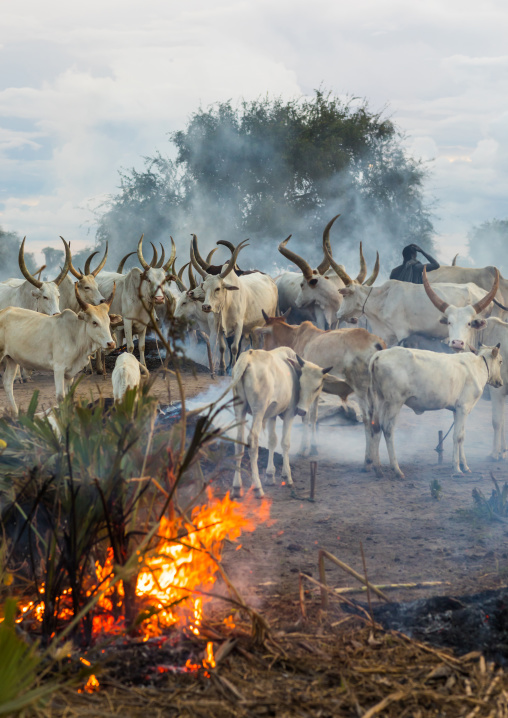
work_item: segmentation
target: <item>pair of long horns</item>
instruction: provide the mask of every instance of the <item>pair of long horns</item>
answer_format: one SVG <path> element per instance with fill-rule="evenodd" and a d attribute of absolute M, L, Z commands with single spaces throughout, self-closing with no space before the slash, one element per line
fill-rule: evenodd
<path fill-rule="evenodd" d="M 106 247 L 105 252 L 103 258 L 98 266 L 94 270 L 90 271 L 91 267 L 91 262 L 94 256 L 100 252 L 97 251 L 93 252 L 86 260 L 83 273 L 76 269 L 73 265 L 71 260 L 69 268 L 70 272 L 79 280 L 84 278 L 84 276 L 92 275 L 96 278 L 99 273 L 105 266 L 108 254 L 108 244 L 106 241 Z"/>
<path fill-rule="evenodd" d="M 197 236 L 193 233 L 190 250 L 190 256 L 192 265 L 200 275 L 205 278 L 209 275 L 207 270 L 211 267 L 209 260 L 215 250 L 213 250 L 208 256 L 206 261 L 200 256 L 197 241 Z M 230 243 L 220 239 L 216 244 L 221 244 L 229 248 L 232 254 L 232 255 L 226 267 L 220 272 L 219 277 L 224 278 L 233 271 L 236 266 L 238 255 L 243 248 L 247 247 L 248 238 L 235 247 Z"/>
<path fill-rule="evenodd" d="M 330 253 L 329 253 L 327 248 L 325 248 L 325 254 L 326 254 L 331 266 L 346 286 L 353 284 L 362 284 L 365 286 L 372 286 L 377 278 L 380 267 L 379 252 L 376 252 L 376 258 L 373 271 L 370 277 L 364 282 L 367 271 L 366 263 L 363 257 L 362 244 L 360 242 L 361 270 L 355 281 L 347 273 L 342 266 L 337 264 Z"/>
<path fill-rule="evenodd" d="M 314 276 L 314 272 L 308 263 L 300 256 L 286 247 L 287 243 L 292 235 L 290 235 L 287 239 L 280 243 L 278 249 L 280 253 L 299 267 L 303 274 L 306 281 L 310 281 Z M 330 220 L 323 232 L 323 252 L 324 258 L 317 268 L 320 275 L 322 275 L 330 268 L 329 254 L 331 257 L 332 253 L 329 237 L 330 230 L 335 221 L 340 215 L 340 213 Z M 362 271 L 364 266 L 366 276 L 366 264 L 360 249 Z"/>
<path fill-rule="evenodd" d="M 165 251 L 163 245 L 161 243 L 161 258 L 159 261 L 157 251 L 153 243 L 149 242 L 152 246 L 153 254 L 150 264 L 151 268 L 162 268 L 165 257 Z M 137 250 L 130 252 L 123 257 L 120 262 L 117 269 L 117 273 L 123 273 L 124 266 L 126 262 L 129 257 L 137 254 Z"/>
<path fill-rule="evenodd" d="M 162 268 L 165 272 L 169 271 L 176 257 L 176 247 L 174 241 L 172 237 L 170 237 L 172 246 L 170 256 L 168 260 L 165 264 L 161 265 L 160 262 L 157 265 L 157 253 L 155 249 L 152 244 L 155 254 L 155 260 L 156 268 Z M 146 272 L 151 266 L 146 261 L 143 256 L 142 250 L 142 246 L 144 235 L 142 235 L 138 243 L 137 251 L 138 259 L 142 267 Z"/>
<path fill-rule="evenodd" d="M 77 282 L 74 286 L 76 298 L 80 307 L 85 312 L 91 305 L 82 299 L 78 289 Z M 111 307 L 116 290 L 116 283 L 114 283 L 112 292 L 110 296 L 104 303 L 108 306 L 108 311 Z"/>
<path fill-rule="evenodd" d="M 24 251 L 26 236 L 22 242 L 20 247 L 18 259 L 20 268 L 21 271 L 26 280 L 39 289 L 42 287 L 43 282 L 33 276 L 29 271 L 26 266 L 24 255 Z M 71 254 L 69 244 L 61 237 L 65 250 L 65 262 L 63 267 L 58 276 L 53 281 L 58 286 L 60 285 L 69 270 L 71 263 Z"/>
<path fill-rule="evenodd" d="M 428 297 L 434 305 L 440 312 L 444 313 L 450 305 L 440 298 L 432 288 L 429 282 L 427 275 L 426 266 L 424 266 L 422 277 L 424 287 Z M 472 305 L 478 315 L 485 310 L 494 299 L 498 289 L 500 276 L 498 268 L 495 269 L 496 273 L 493 285 L 491 289 L 485 297 Z"/>

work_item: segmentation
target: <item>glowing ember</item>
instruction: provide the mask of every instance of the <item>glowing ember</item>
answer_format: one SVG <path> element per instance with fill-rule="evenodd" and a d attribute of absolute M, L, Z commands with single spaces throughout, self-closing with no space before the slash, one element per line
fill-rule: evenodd
<path fill-rule="evenodd" d="M 83 693 L 81 692 L 92 693 L 99 691 L 100 684 L 96 676 L 92 674 L 89 677 L 83 689 L 78 689 L 78 692 Z"/>
<path fill-rule="evenodd" d="M 216 667 L 216 663 L 213 651 L 213 643 L 208 641 L 206 648 L 206 656 L 203 660 L 203 666 L 208 669 L 212 669 Z"/>

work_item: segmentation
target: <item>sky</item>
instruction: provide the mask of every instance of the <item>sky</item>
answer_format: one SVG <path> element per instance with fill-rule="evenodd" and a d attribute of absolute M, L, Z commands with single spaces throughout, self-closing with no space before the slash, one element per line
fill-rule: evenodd
<path fill-rule="evenodd" d="M 488 219 L 508 219 L 508 3 L 501 1 L 444 0 L 415 3 L 386 0 L 357 0 L 353 3 L 298 0 L 188 0 L 184 3 L 171 0 L 90 0 L 80 4 L 51 0 L 22 0 L 0 4 L 0 227 L 27 237 L 27 249 L 39 253 L 43 246 L 61 247 L 60 234 L 77 248 L 93 245 L 95 233 L 93 210 L 118 189 L 121 168 L 142 168 L 144 156 L 171 152 L 167 133 L 183 128 L 192 111 L 216 101 L 254 99 L 268 93 L 289 99 L 310 94 L 319 86 L 340 96 L 366 97 L 372 110 L 383 110 L 405 134 L 408 151 L 429 163 L 428 195 L 434 202 L 436 237 L 439 259 L 448 262 L 456 252 L 467 253 L 467 231 Z"/>

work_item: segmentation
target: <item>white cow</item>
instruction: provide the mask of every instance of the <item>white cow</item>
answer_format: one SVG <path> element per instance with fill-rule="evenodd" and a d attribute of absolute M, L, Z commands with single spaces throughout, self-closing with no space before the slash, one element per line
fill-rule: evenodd
<path fill-rule="evenodd" d="M 108 314 L 115 291 L 106 302 L 95 307 L 83 301 L 76 287 L 76 296 L 81 309 L 78 315 L 68 309 L 55 316 L 48 316 L 26 309 L 11 307 L 0 311 L 0 362 L 4 361 L 3 384 L 14 415 L 18 413 L 13 393 L 13 382 L 18 366 L 45 371 L 53 370 L 57 398 L 61 399 L 65 394 L 69 384 L 76 374 L 86 366 L 90 357 L 97 349 L 112 350 L 116 345 L 111 335 L 110 323 L 119 321 L 119 317 Z"/>
<path fill-rule="evenodd" d="M 403 405 L 408 405 L 417 415 L 432 410 L 448 409 L 454 413 L 453 458 L 454 475 L 470 472 L 464 452 L 465 420 L 481 396 L 486 384 L 497 388 L 503 385 L 501 374 L 501 356 L 498 345 L 494 347 L 483 347 L 478 355 L 468 352 L 449 355 L 400 347 L 393 347 L 375 355 L 370 362 L 371 390 L 372 461 L 377 474 L 381 475 L 379 452 L 380 432 L 383 431 L 388 451 L 391 468 L 398 477 L 404 478 L 396 457 L 394 446 L 394 431 L 397 418 Z"/>
<path fill-rule="evenodd" d="M 276 419 L 279 415 L 283 420 L 282 438 L 283 462 L 282 477 L 286 479 L 289 486 L 293 484 L 289 459 L 291 427 L 296 414 L 304 416 L 313 402 L 318 398 L 325 383 L 343 383 L 333 377 L 326 376 L 329 369 L 319 367 L 315 364 L 303 361 L 293 350 L 283 347 L 272 351 L 250 350 L 242 354 L 233 368 L 231 388 L 236 401 L 235 406 L 236 421 L 238 425 L 235 457 L 236 467 L 233 484 L 233 496 L 238 497 L 242 492 L 241 464 L 244 452 L 244 426 L 247 413 L 252 413 L 252 423 L 249 435 L 249 447 L 252 481 L 257 497 L 265 495 L 259 477 L 258 462 L 259 434 L 266 423 L 268 427 L 269 454 L 266 472 L 266 484 L 274 484 L 275 467 L 273 461 L 274 450 L 277 444 Z"/>
<path fill-rule="evenodd" d="M 140 386 L 141 382 L 141 375 L 148 376 L 149 372 L 132 354 L 124 353 L 117 357 L 112 375 L 112 381 L 113 395 L 115 402 L 120 402 L 124 397 L 127 390 Z"/>
<path fill-rule="evenodd" d="M 250 337 L 253 329 L 264 325 L 263 310 L 272 315 L 276 314 L 277 302 L 277 288 L 273 280 L 267 275 L 260 272 L 246 273 L 239 277 L 233 270 L 239 253 L 245 245 L 246 240 L 236 247 L 232 256 L 219 274 L 215 275 L 208 274 L 197 264 L 191 244 L 191 260 L 193 265 L 203 278 L 202 290 L 204 294 L 203 312 L 214 315 L 215 320 L 211 328 L 211 342 L 214 350 L 218 339 L 220 340 L 220 373 L 225 373 L 225 355 L 226 345 L 225 338 L 233 336 L 231 349 L 232 365 L 236 363 L 241 336 Z"/>
<path fill-rule="evenodd" d="M 396 344 L 413 333 L 444 339 L 448 337 L 449 332 L 442 322 L 443 316 L 441 311 L 428 302 L 424 286 L 395 280 L 389 280 L 379 287 L 369 287 L 353 284 L 340 291 L 344 298 L 341 307 L 337 313 L 337 319 L 356 324 L 360 316 L 365 315 L 373 332 L 383 338 L 388 345 Z M 487 297 L 488 292 L 472 284 L 455 285 L 442 283 L 433 285 L 436 294 L 444 303 L 458 307 L 477 304 Z"/>
<path fill-rule="evenodd" d="M 77 313 L 80 311 L 80 306 L 76 298 L 74 286 L 76 283 L 79 293 L 86 302 L 95 306 L 103 302 L 105 298 L 99 289 L 96 278 L 99 273 L 104 268 L 108 254 L 108 245 L 106 242 L 106 247 L 103 259 L 95 269 L 91 270 L 91 261 L 97 252 L 92 253 L 85 262 L 84 273 L 73 267 L 72 260 L 69 266 L 69 270 L 78 281 L 74 283 L 68 274 L 62 282 L 60 288 L 60 300 L 59 304 L 61 312 L 67 308 Z"/>
<path fill-rule="evenodd" d="M 50 282 L 37 280 L 28 270 L 25 263 L 24 255 L 25 237 L 20 247 L 18 260 L 21 271 L 26 281 L 19 279 L 8 280 L 0 285 L 0 310 L 9 307 L 17 307 L 28 309 L 48 315 L 54 315 L 60 312 L 59 304 L 60 294 L 59 287 L 67 274 L 71 261 L 70 247 L 62 237 L 65 249 L 66 259 L 63 267 L 57 278 Z"/>
<path fill-rule="evenodd" d="M 142 252 L 143 235 L 139 241 L 137 250 L 138 258 L 144 270 L 134 267 L 125 275 L 117 273 L 102 273 L 97 280 L 100 291 L 107 295 L 116 283 L 116 293 L 113 302 L 112 311 L 123 316 L 123 331 L 126 340 L 128 352 L 132 353 L 134 349 L 133 335 L 138 334 L 138 345 L 141 363 L 146 367 L 145 354 L 146 331 L 150 321 L 150 316 L 147 310 L 155 309 L 156 305 L 163 306 L 165 301 L 165 291 L 168 281 L 168 271 L 176 255 L 176 248 L 172 239 L 172 250 L 170 258 L 163 267 L 159 268 L 150 266 L 144 259 Z M 117 338 L 119 344 L 121 339 L 121 331 L 117 329 Z"/>

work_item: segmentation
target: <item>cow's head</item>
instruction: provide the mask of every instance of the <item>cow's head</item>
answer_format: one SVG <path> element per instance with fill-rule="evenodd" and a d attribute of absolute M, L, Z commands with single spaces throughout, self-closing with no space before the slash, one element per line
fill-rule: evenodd
<path fill-rule="evenodd" d="M 455 351 L 460 352 L 468 349 L 469 345 L 475 344 L 474 332 L 486 327 L 486 320 L 479 316 L 492 302 L 498 289 L 499 283 L 499 272 L 496 268 L 496 276 L 492 289 L 480 300 L 473 305 L 467 305 L 463 307 L 458 307 L 447 303 L 439 297 L 430 284 L 427 277 L 426 267 L 423 269 L 423 284 L 428 297 L 437 309 L 443 313 L 440 322 L 448 326 L 448 344 Z"/>
<path fill-rule="evenodd" d="M 85 262 L 84 273 L 74 267 L 71 260 L 69 268 L 70 271 L 78 281 L 76 284 L 80 294 L 84 300 L 88 303 L 96 306 L 105 301 L 104 297 L 100 291 L 95 278 L 104 267 L 108 256 L 108 245 L 106 242 L 106 248 L 103 258 L 97 267 L 91 271 L 91 262 L 93 258 L 99 252 L 93 252 Z"/>
<path fill-rule="evenodd" d="M 160 264 L 164 261 L 164 256 L 155 266 L 149 265 L 144 258 L 142 252 L 143 234 L 138 243 L 137 252 L 139 261 L 144 270 L 141 276 L 141 280 L 145 285 L 147 298 L 155 304 L 164 304 L 166 296 L 165 293 L 167 283 L 169 280 L 168 274 L 176 256 L 176 247 L 173 238 L 171 237 L 172 248 L 170 258 L 165 264 Z"/>
<path fill-rule="evenodd" d="M 287 324 L 287 319 L 291 311 L 290 307 L 284 314 L 278 317 L 269 317 L 262 309 L 262 314 L 265 321 L 265 326 L 256 328 L 252 331 L 255 336 L 262 337 L 264 349 L 268 351 L 283 346 L 292 346 L 290 334 L 298 327 Z"/>
<path fill-rule="evenodd" d="M 325 377 L 332 368 L 330 367 L 324 369 L 310 362 L 305 361 L 296 354 L 296 361 L 290 358 L 286 361 L 292 366 L 298 377 L 300 390 L 297 406 L 297 414 L 301 416 L 305 416 L 311 405 L 319 396 L 323 388 Z"/>
<path fill-rule="evenodd" d="M 224 306 L 226 301 L 226 296 L 228 292 L 239 290 L 238 280 L 236 276 L 233 272 L 239 252 L 245 247 L 248 240 L 244 240 L 235 248 L 229 261 L 218 275 L 213 275 L 206 273 L 197 262 L 191 244 L 191 261 L 196 270 L 200 273 L 204 280 L 201 286 L 204 294 L 202 309 L 207 314 L 212 313 L 219 314 Z M 227 276 L 230 276 L 230 280 L 226 281 Z"/>
<path fill-rule="evenodd" d="M 336 315 L 337 321 L 345 321 L 354 324 L 358 324 L 358 318 L 364 311 L 365 305 L 370 293 L 370 288 L 369 286 L 352 283 L 338 291 L 342 297 L 342 303 Z"/>
<path fill-rule="evenodd" d="M 501 369 L 502 359 L 500 351 L 500 342 L 495 347 L 481 346 L 479 352 L 479 356 L 483 356 L 488 370 L 488 378 L 487 383 L 495 388 L 499 388 L 504 385 L 501 375 Z"/>
<path fill-rule="evenodd" d="M 109 314 L 116 288 L 116 284 L 113 285 L 113 291 L 109 299 L 97 306 L 92 305 L 83 300 L 78 289 L 77 284 L 75 284 L 75 294 L 80 310 L 77 316 L 81 320 L 85 322 L 86 328 L 86 332 L 93 345 L 104 350 L 111 350 L 115 348 L 116 344 L 111 335 L 111 328 L 120 323 L 122 318 L 118 315 L 113 314 Z"/>
<path fill-rule="evenodd" d="M 27 281 L 32 285 L 31 292 L 34 302 L 37 311 L 47 315 L 52 315 L 60 313 L 59 303 L 60 297 L 59 286 L 67 274 L 71 261 L 71 255 L 68 243 L 62 238 L 64 244 L 66 259 L 63 267 L 56 279 L 49 281 L 41 281 L 35 278 L 28 270 L 25 263 L 24 250 L 26 237 L 25 236 L 20 247 L 18 260 L 21 272 Z"/>

